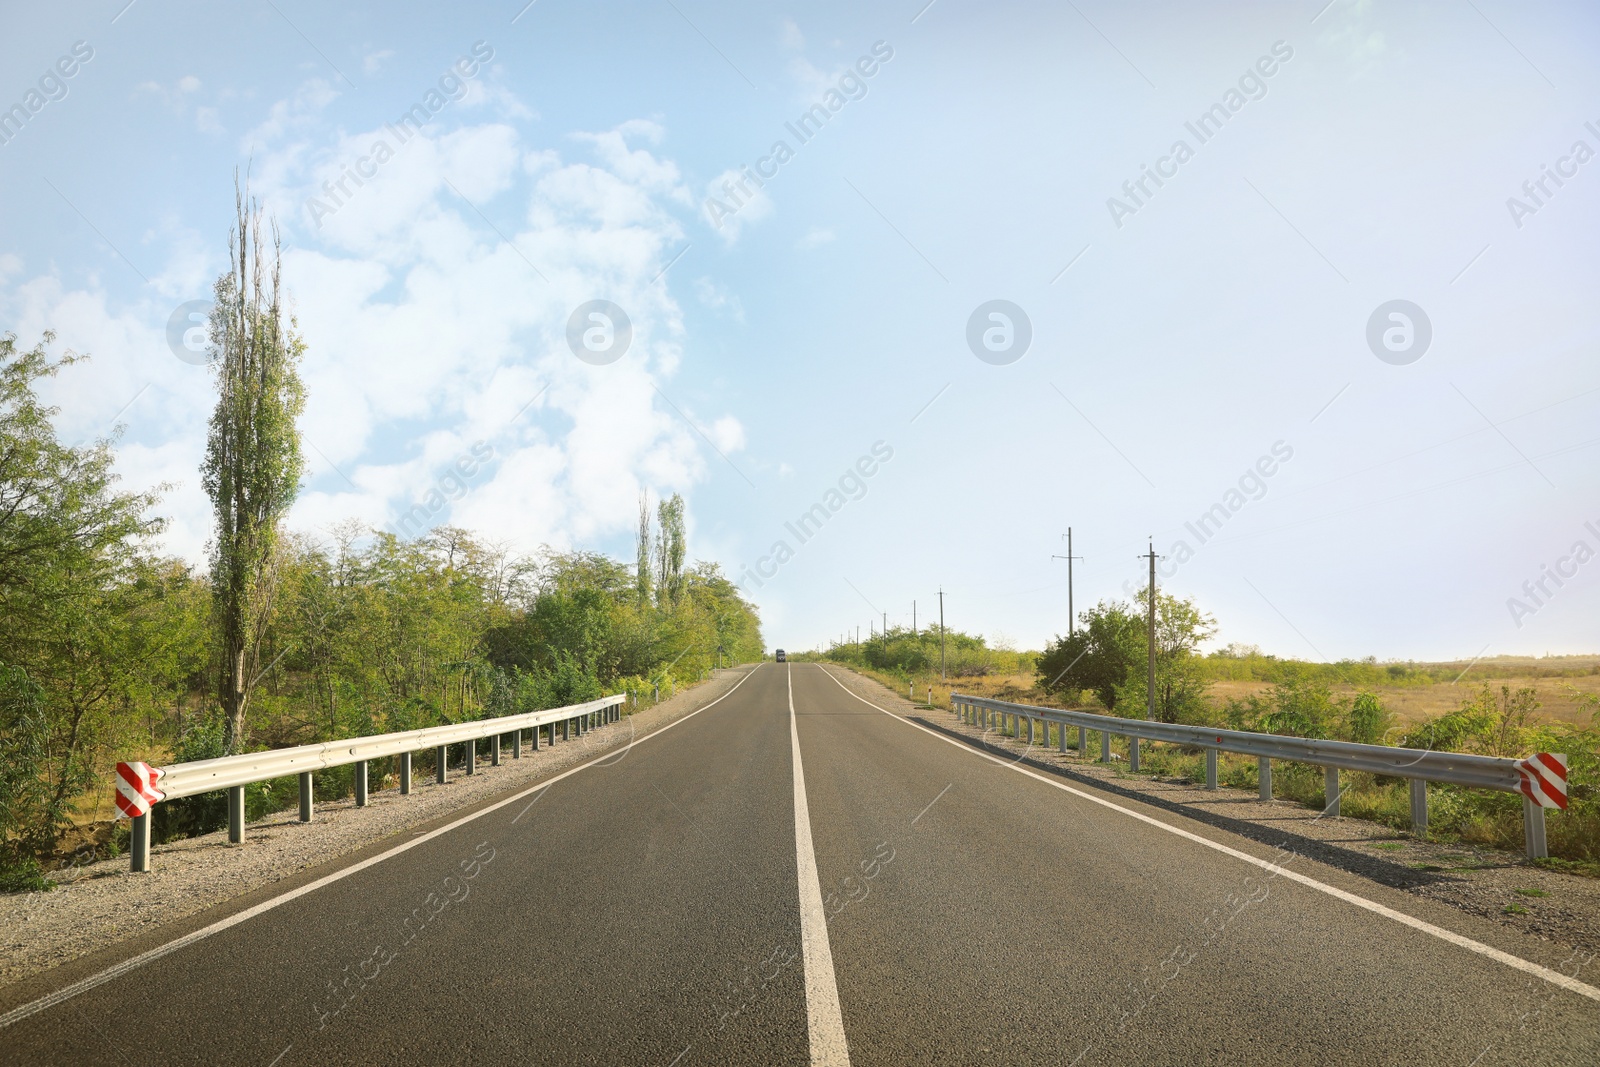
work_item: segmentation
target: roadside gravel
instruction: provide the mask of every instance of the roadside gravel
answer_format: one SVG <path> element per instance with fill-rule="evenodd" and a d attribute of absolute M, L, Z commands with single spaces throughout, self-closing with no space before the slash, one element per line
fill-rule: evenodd
<path fill-rule="evenodd" d="M 731 690 L 752 668 L 717 671 L 712 679 L 583 736 L 532 752 L 525 742 L 522 759 L 512 760 L 508 745 L 500 767 L 490 767 L 484 745 L 472 776 L 455 766 L 445 786 L 418 777 L 413 793 L 403 798 L 396 788 L 372 792 L 367 807 L 357 808 L 352 799 L 317 804 L 313 823 L 300 824 L 297 811 L 278 813 L 246 826 L 244 844 L 230 847 L 225 830 L 152 848 L 151 874 L 131 875 L 126 856 L 52 873 L 59 886 L 53 892 L 0 895 L 0 985 L 12 983 L 258 889 L 372 843 L 474 804 L 527 786 L 599 754 L 616 749 L 697 710 Z"/>
<path fill-rule="evenodd" d="M 1018 744 L 994 731 L 966 725 L 950 710 L 913 704 L 871 679 L 831 665 L 828 670 L 852 691 L 891 712 L 948 734 L 980 743 L 993 752 L 1019 756 L 1024 763 L 1215 826 L 1452 907 L 1536 937 L 1588 953 L 1600 952 L 1600 881 L 1534 867 L 1518 853 L 1415 839 L 1381 824 L 1353 818 L 1328 817 L 1289 801 L 1262 802 L 1255 792 L 1224 788 L 1212 792 L 1185 779 L 1165 779 L 1129 773 L 1124 764 L 1105 765 L 1038 745 Z"/>

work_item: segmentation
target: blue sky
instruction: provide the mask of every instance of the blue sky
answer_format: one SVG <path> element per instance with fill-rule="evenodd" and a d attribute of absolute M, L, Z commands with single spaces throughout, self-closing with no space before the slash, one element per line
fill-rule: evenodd
<path fill-rule="evenodd" d="M 1162 585 L 1215 613 L 1223 639 L 1316 659 L 1595 651 L 1600 573 L 1600 529 L 1595 223 L 1600 219 L 1599 15 L 1591 5 L 1492 2 L 1179 5 L 911 3 L 790 7 L 702 2 L 391 5 L 111 2 L 52 9 L 5 3 L 0 108 L 17 106 L 0 152 L 0 325 L 30 345 L 45 328 L 94 359 L 53 384 L 63 434 L 90 439 L 122 424 L 120 468 L 129 486 L 167 483 L 168 549 L 200 561 L 210 520 L 197 473 L 211 393 L 206 373 L 168 346 L 167 321 L 224 269 L 234 167 L 244 168 L 284 234 L 286 279 L 306 343 L 308 481 L 290 525 L 319 537 L 346 518 L 389 527 L 466 465 L 465 489 L 430 515 L 518 545 L 599 548 L 628 558 L 639 491 L 688 499 L 692 552 L 747 580 L 772 644 L 803 648 L 879 618 L 925 622 L 943 587 L 949 624 L 1032 648 L 1067 626 L 1063 531 L 1073 526 L 1079 607 L 1138 583 L 1147 536 L 1166 557 Z M 573 312 L 599 299 L 625 312 L 632 339 L 614 362 L 578 359 L 567 339 Z M 1017 359 L 1018 322 L 973 314 L 996 299 L 1020 309 L 1032 339 Z M 393 125 L 419 104 L 427 117 L 402 145 Z M 1001 351 L 981 360 L 967 339 L 989 329 Z"/>

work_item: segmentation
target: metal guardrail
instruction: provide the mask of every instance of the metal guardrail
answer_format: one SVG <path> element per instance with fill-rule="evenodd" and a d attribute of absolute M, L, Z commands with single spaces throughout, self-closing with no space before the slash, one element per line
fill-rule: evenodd
<path fill-rule="evenodd" d="M 1218 789 L 1217 753 L 1225 751 L 1257 757 L 1261 800 L 1272 799 L 1271 764 L 1272 760 L 1299 762 L 1325 768 L 1326 814 L 1337 817 L 1340 809 L 1339 770 L 1359 771 L 1410 780 L 1410 810 L 1413 833 L 1425 835 L 1427 824 L 1427 782 L 1522 793 L 1523 773 L 1515 759 L 1206 728 L 1039 707 L 951 693 L 952 710 L 969 724 L 1012 731 L 1015 737 L 1035 744 L 1035 723 L 1041 728 L 1040 742 L 1049 745 L 1048 724 L 1057 724 L 1059 751 L 1068 751 L 1066 726 L 1078 727 L 1078 752 L 1086 752 L 1088 731 L 1101 733 L 1101 762 L 1111 762 L 1111 736 L 1129 737 L 1129 769 L 1139 770 L 1139 740 L 1160 741 L 1204 750 L 1206 755 L 1207 790 Z M 1526 853 L 1531 858 L 1548 856 L 1543 807 L 1523 796 Z"/>
<path fill-rule="evenodd" d="M 463 771 L 470 776 L 476 769 L 476 741 L 490 740 L 492 766 L 501 764 L 502 737 L 512 735 L 512 758 L 521 758 L 523 731 L 532 729 L 532 749 L 540 748 L 540 729 L 546 729 L 549 743 L 554 744 L 559 727 L 562 740 L 619 719 L 627 696 L 618 694 L 581 704 L 483 720 L 222 757 L 144 770 L 149 776 L 143 814 L 133 817 L 130 845 L 131 869 L 138 874 L 150 871 L 150 804 L 225 789 L 229 795 L 229 838 L 232 843 L 243 842 L 245 785 L 296 775 L 299 779 L 300 821 L 312 822 L 313 776 L 317 771 L 354 764 L 356 768 L 355 805 L 364 807 L 368 798 L 368 761 L 398 756 L 401 795 L 412 792 L 411 756 L 416 751 L 435 748 L 435 778 L 440 785 L 448 781 L 447 749 L 450 745 L 466 743 Z"/>

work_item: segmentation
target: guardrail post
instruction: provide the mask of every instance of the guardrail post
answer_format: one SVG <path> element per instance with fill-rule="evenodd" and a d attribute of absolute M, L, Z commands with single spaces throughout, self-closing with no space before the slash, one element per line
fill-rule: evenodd
<path fill-rule="evenodd" d="M 1129 742 L 1130 748 L 1129 765 L 1130 771 L 1137 772 L 1140 768 L 1140 739 L 1136 736 L 1130 736 Z"/>
<path fill-rule="evenodd" d="M 1085 753 L 1087 745 L 1087 727 L 1080 726 L 1078 729 L 1078 745 L 1077 750 L 1080 757 Z"/>
<path fill-rule="evenodd" d="M 1263 801 L 1272 801 L 1272 777 L 1271 762 L 1268 757 L 1260 756 L 1258 762 L 1259 798 Z"/>
<path fill-rule="evenodd" d="M 1427 783 L 1425 779 L 1410 779 L 1410 808 L 1412 831 L 1416 837 L 1425 837 L 1427 830 Z"/>
<path fill-rule="evenodd" d="M 541 726 L 535 725 L 531 731 L 531 744 L 532 750 L 536 752 L 540 750 L 541 745 L 540 734 Z M 551 727 L 551 737 L 552 743 L 554 738 L 553 725 Z"/>
<path fill-rule="evenodd" d="M 148 812 L 132 819 L 130 829 L 130 869 L 132 873 L 150 873 L 151 816 Z"/>
<path fill-rule="evenodd" d="M 358 761 L 354 766 L 354 776 L 355 806 L 360 807 L 366 806 L 368 799 L 368 761 Z"/>
<path fill-rule="evenodd" d="M 1101 762 L 1106 763 L 1111 763 L 1111 734 L 1103 729 L 1101 732 Z"/>
<path fill-rule="evenodd" d="M 521 758 L 522 746 L 522 738 L 523 730 L 519 727 L 513 734 L 512 758 L 515 760 Z"/>
<path fill-rule="evenodd" d="M 501 754 L 502 740 L 501 735 L 495 734 L 491 740 L 491 766 L 501 766 Z"/>
<path fill-rule="evenodd" d="M 1063 754 L 1067 753 L 1067 725 L 1064 723 L 1057 724 L 1059 752 Z"/>
<path fill-rule="evenodd" d="M 448 782 L 448 766 L 447 762 L 448 746 L 442 745 L 436 747 L 436 783 L 442 785 Z"/>
<path fill-rule="evenodd" d="M 244 812 L 244 786 L 235 786 L 228 789 L 228 813 L 229 843 L 238 844 L 243 842 Z"/>
<path fill-rule="evenodd" d="M 570 740 L 572 721 L 570 718 L 562 720 L 562 740 L 566 741 Z"/>
<path fill-rule="evenodd" d="M 299 777 L 299 821 L 307 824 L 313 820 L 313 772 L 300 772 Z"/>
<path fill-rule="evenodd" d="M 1218 749 L 1206 749 L 1206 789 L 1214 791 L 1218 789 Z"/>
<path fill-rule="evenodd" d="M 1525 849 L 1528 859 L 1546 858 L 1548 854 L 1545 823 L 1545 809 L 1524 796 L 1523 801 L 1525 840 Z"/>
<path fill-rule="evenodd" d="M 1324 814 L 1339 818 L 1341 797 L 1339 768 L 1335 767 L 1325 767 L 1325 801 Z"/>
<path fill-rule="evenodd" d="M 1027 731 L 1026 729 L 1027 738 L 1026 743 L 1031 747 L 1035 742 L 1035 719 L 1031 716 L 1027 716 Z"/>
<path fill-rule="evenodd" d="M 476 753 L 476 739 L 468 739 L 465 744 L 465 757 L 464 774 L 471 775 L 475 773 Z"/>
<path fill-rule="evenodd" d="M 409 795 L 412 790 L 412 756 L 411 752 L 404 752 L 399 759 L 399 769 L 400 789 L 401 795 Z"/>

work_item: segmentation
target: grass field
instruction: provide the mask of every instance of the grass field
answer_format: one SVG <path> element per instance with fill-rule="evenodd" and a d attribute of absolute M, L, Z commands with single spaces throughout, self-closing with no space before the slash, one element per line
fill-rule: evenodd
<path fill-rule="evenodd" d="M 1472 662 L 1421 664 L 1297 664 L 1263 658 L 1231 661 L 1207 659 L 1207 670 L 1216 674 L 1206 688 L 1207 719 L 1217 717 L 1229 702 L 1272 695 L 1275 683 L 1260 675 L 1298 671 L 1309 672 L 1328 685 L 1335 698 L 1353 698 L 1359 691 L 1374 694 L 1390 716 L 1386 743 L 1403 743 L 1403 734 L 1457 710 L 1488 687 L 1533 690 L 1540 704 L 1520 730 L 1524 743 L 1549 746 L 1542 750 L 1568 752 L 1572 761 L 1570 811 L 1549 813 L 1547 821 L 1552 858 L 1572 872 L 1600 878 L 1600 813 L 1593 778 L 1597 730 L 1596 698 L 1600 698 L 1600 656 L 1538 658 L 1500 657 Z M 1429 837 L 1520 851 L 1522 818 L 1519 796 L 1436 786 L 1431 788 Z M 873 669 L 857 663 L 850 666 L 917 702 L 949 708 L 951 692 L 1048 707 L 1070 706 L 1036 688 L 1037 675 L 1020 662 L 1008 669 L 939 682 L 937 670 L 909 674 Z M 1405 783 L 1366 775 L 1347 775 L 1343 814 L 1373 820 L 1405 833 L 1410 827 Z M 1318 809 L 1326 803 L 1320 768 L 1294 764 L 1275 766 L 1274 791 L 1280 798 Z M 1203 754 L 1176 746 L 1149 744 L 1144 750 L 1144 774 L 1199 780 L 1203 775 Z M 1255 789 L 1257 770 L 1255 760 L 1223 753 L 1219 768 L 1224 785 Z M 1105 713 L 1092 702 L 1069 705 L 1086 711 Z M 1113 751 L 1126 754 L 1126 742 L 1118 739 Z"/>

